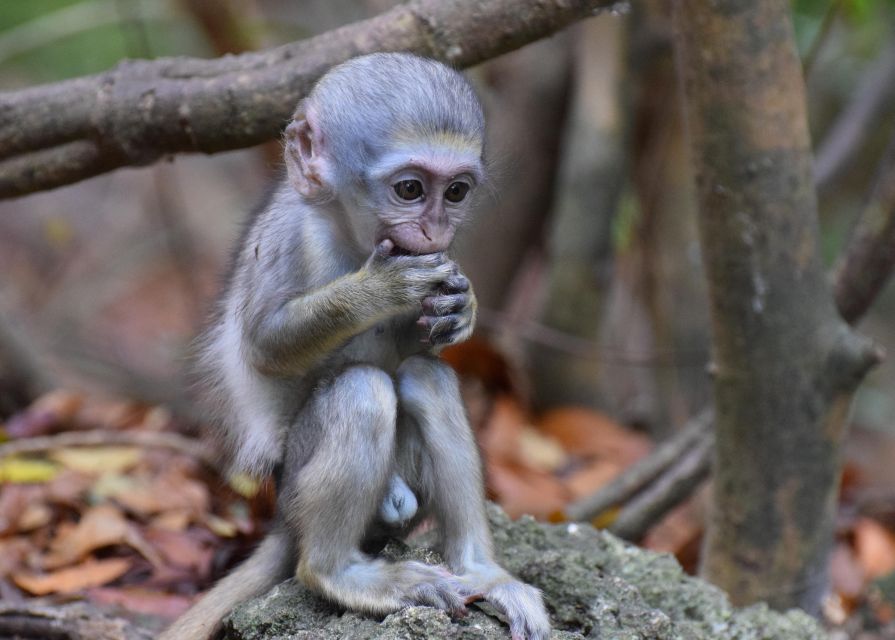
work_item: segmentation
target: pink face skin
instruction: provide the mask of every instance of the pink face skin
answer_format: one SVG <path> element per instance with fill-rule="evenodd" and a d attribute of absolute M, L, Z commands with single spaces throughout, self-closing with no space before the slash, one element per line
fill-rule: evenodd
<path fill-rule="evenodd" d="M 376 239 L 377 243 L 387 239 L 393 243 L 395 252 L 423 254 L 445 251 L 453 240 L 456 230 L 469 213 L 472 201 L 472 192 L 481 179 L 483 172 L 479 157 L 480 149 L 467 147 L 456 148 L 431 146 L 417 153 L 403 153 L 387 162 L 377 173 L 380 177 L 378 181 L 386 193 L 385 210 L 379 214 L 380 223 Z"/>

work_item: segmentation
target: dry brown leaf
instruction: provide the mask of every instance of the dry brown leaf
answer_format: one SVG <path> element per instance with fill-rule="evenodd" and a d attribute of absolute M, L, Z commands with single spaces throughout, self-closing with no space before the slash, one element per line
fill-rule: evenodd
<path fill-rule="evenodd" d="M 86 588 L 98 586 L 112 582 L 126 573 L 131 565 L 131 561 L 123 558 L 113 558 L 102 560 L 96 560 L 91 558 L 80 565 L 45 574 L 37 574 L 29 572 L 17 572 L 12 575 L 13 581 L 21 588 L 34 595 L 46 595 L 52 593 L 72 593 Z"/>
<path fill-rule="evenodd" d="M 557 440 L 542 433 L 530 426 L 525 426 L 520 433 L 518 442 L 520 459 L 526 466 L 543 471 L 555 471 L 567 463 L 568 456 L 563 448 Z"/>
<path fill-rule="evenodd" d="M 542 432 L 553 437 L 570 453 L 583 457 L 592 457 L 607 458 L 620 465 L 626 467 L 645 456 L 652 448 L 651 441 L 645 435 L 629 430 L 601 413 L 584 408 L 574 407 L 566 407 L 552 410 L 543 415 L 538 424 Z"/>
<path fill-rule="evenodd" d="M 160 617 L 171 620 L 175 619 L 188 609 L 193 599 L 187 596 L 170 594 L 139 587 L 99 587 L 88 590 L 87 595 L 88 599 L 97 604 L 119 606 L 129 612 Z"/>
<path fill-rule="evenodd" d="M 838 543 L 833 550 L 830 561 L 830 573 L 833 592 L 839 595 L 845 605 L 851 607 L 861 595 L 866 583 L 866 575 L 853 550 L 846 543 Z"/>
<path fill-rule="evenodd" d="M 512 392 L 514 388 L 511 369 L 505 357 L 486 341 L 478 338 L 473 338 L 462 343 L 448 347 L 441 354 L 443 358 L 462 377 L 471 377 L 480 379 L 491 392 Z"/>
<path fill-rule="evenodd" d="M 575 499 L 590 495 L 613 479 L 622 471 L 623 467 L 616 462 L 601 458 L 590 462 L 581 468 L 570 474 L 565 480 L 565 484 Z"/>
<path fill-rule="evenodd" d="M 172 510 L 163 513 L 152 519 L 151 523 L 153 527 L 176 532 L 182 532 L 190 525 L 191 518 L 189 511 L 185 510 Z"/>
<path fill-rule="evenodd" d="M 53 518 L 53 510 L 45 504 L 41 502 L 32 502 L 25 507 L 20 516 L 17 525 L 18 532 L 28 532 L 45 526 L 51 522 Z"/>
<path fill-rule="evenodd" d="M 194 519 L 199 519 L 210 509 L 210 498 L 207 486 L 178 472 L 169 472 L 162 475 L 149 478 L 141 478 L 131 486 L 112 491 L 109 495 L 128 510 L 142 517 L 148 517 L 170 510 L 187 510 Z"/>
<path fill-rule="evenodd" d="M 42 500 L 45 490 L 44 486 L 13 484 L 5 484 L 0 492 L 0 535 L 19 531 L 22 516 L 28 505 L 38 503 Z"/>
<path fill-rule="evenodd" d="M 184 568 L 192 569 L 201 575 L 205 575 L 209 572 L 214 553 L 214 549 L 203 540 L 187 532 L 177 532 L 151 527 L 145 531 L 146 537 L 161 554 L 169 564 Z"/>
<path fill-rule="evenodd" d="M 0 578 L 5 577 L 18 570 L 22 569 L 25 564 L 28 554 L 32 552 L 34 548 L 32 541 L 28 537 L 20 536 L 15 537 L 0 539 Z"/>
<path fill-rule="evenodd" d="M 83 395 L 62 389 L 52 391 L 38 398 L 28 409 L 12 418 L 6 426 L 7 434 L 12 438 L 33 437 L 57 432 L 73 422 L 83 403 Z"/>
<path fill-rule="evenodd" d="M 524 514 L 529 514 L 541 519 L 548 519 L 553 514 L 560 511 L 570 498 L 570 494 L 560 481 L 552 475 L 499 461 L 492 461 L 486 466 L 489 485 L 498 501 L 511 517 L 517 517 Z"/>
<path fill-rule="evenodd" d="M 66 469 L 63 469 L 57 476 L 46 485 L 47 498 L 48 502 L 79 508 L 83 505 L 84 497 L 96 479 L 88 475 Z"/>
<path fill-rule="evenodd" d="M 55 569 L 78 561 L 96 549 L 119 544 L 132 547 L 157 567 L 162 562 L 156 551 L 144 540 L 135 526 L 127 520 L 119 510 L 112 505 L 104 504 L 92 508 L 85 512 L 78 523 L 73 529 L 60 531 L 51 543 L 49 552 L 44 559 L 44 566 L 48 569 Z"/>
<path fill-rule="evenodd" d="M 895 535 L 875 520 L 864 517 L 857 520 L 853 528 L 855 551 L 860 565 L 869 579 L 874 579 L 895 571 Z"/>
<path fill-rule="evenodd" d="M 705 518 L 704 505 L 706 501 L 705 488 L 693 498 L 686 501 L 675 508 L 648 531 L 642 542 L 642 546 L 655 551 L 673 553 L 687 573 L 695 573 L 698 569 Z"/>
<path fill-rule="evenodd" d="M 528 423 L 527 415 L 519 403 L 514 397 L 507 395 L 502 395 L 495 398 L 493 407 L 490 415 L 478 438 L 484 457 L 489 460 L 519 463 L 519 439 L 524 426 Z"/>

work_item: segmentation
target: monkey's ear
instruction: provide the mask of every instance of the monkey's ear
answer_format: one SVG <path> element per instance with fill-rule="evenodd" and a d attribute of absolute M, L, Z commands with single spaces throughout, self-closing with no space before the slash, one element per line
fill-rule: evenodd
<path fill-rule="evenodd" d="M 311 198 L 319 198 L 328 192 L 327 184 L 324 176 L 325 160 L 322 154 L 323 139 L 312 113 L 302 102 L 285 131 L 285 159 L 290 184 L 302 195 Z"/>

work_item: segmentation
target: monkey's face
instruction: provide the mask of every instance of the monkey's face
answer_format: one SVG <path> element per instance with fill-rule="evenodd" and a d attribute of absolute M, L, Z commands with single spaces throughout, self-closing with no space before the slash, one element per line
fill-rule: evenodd
<path fill-rule="evenodd" d="M 427 143 L 400 147 L 376 165 L 367 184 L 372 191 L 371 200 L 376 203 L 375 210 L 376 226 L 371 241 L 374 246 L 385 239 L 391 240 L 399 253 L 422 254 L 444 251 L 450 246 L 457 229 L 470 214 L 476 188 L 483 179 L 483 171 L 480 147 L 439 145 L 429 141 Z"/>

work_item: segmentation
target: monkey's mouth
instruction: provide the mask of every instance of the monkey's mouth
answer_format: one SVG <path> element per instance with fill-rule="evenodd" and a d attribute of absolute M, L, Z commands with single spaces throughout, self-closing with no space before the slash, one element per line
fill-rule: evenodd
<path fill-rule="evenodd" d="M 420 255 L 420 253 L 400 246 L 396 244 L 390 253 L 390 255 L 395 256 L 411 256 Z"/>

